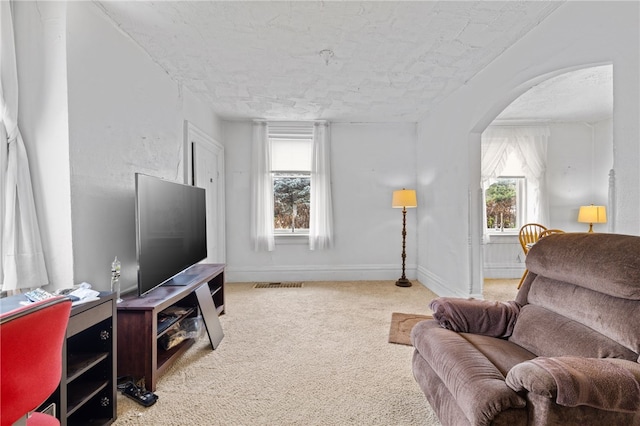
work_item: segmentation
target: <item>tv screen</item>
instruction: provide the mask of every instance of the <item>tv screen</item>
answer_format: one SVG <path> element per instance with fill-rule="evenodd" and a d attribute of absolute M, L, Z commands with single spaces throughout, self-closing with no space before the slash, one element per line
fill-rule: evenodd
<path fill-rule="evenodd" d="M 207 257 L 205 189 L 168 181 L 142 174 L 136 173 L 135 177 L 136 197 L 136 234 L 138 273 L 138 294 L 142 296 L 157 287 L 167 282 L 180 273 Z"/>

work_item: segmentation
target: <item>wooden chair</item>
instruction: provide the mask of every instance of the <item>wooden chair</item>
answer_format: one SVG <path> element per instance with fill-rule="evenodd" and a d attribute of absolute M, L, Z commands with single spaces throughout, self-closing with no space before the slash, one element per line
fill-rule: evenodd
<path fill-rule="evenodd" d="M 528 252 L 531 246 L 537 242 L 540 238 L 541 233 L 547 230 L 545 226 L 538 224 L 534 223 L 530 223 L 522 226 L 519 232 L 519 241 L 522 247 L 525 257 Z M 520 288 L 528 272 L 526 268 L 520 280 L 517 288 Z"/>
<path fill-rule="evenodd" d="M 541 239 L 549 235 L 554 234 L 562 233 L 566 232 L 560 229 L 546 229 L 540 233 L 539 239 Z"/>

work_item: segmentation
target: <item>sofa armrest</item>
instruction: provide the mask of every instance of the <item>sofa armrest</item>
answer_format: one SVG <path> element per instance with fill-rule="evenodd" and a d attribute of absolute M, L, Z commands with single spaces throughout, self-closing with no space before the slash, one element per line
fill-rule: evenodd
<path fill-rule="evenodd" d="M 495 337 L 508 337 L 512 334 L 520 309 L 520 305 L 514 301 L 504 302 L 457 298 L 440 297 L 432 300 L 429 306 L 433 313 L 433 317 L 442 327 L 453 331 L 480 334 Z"/>
<path fill-rule="evenodd" d="M 558 405 L 573 407 L 584 405 L 606 410 L 632 413 L 640 410 L 640 364 L 627 360 L 608 358 L 559 357 L 540 357 L 523 362 L 513 367 L 506 376 L 506 384 L 516 392 L 529 392 L 554 399 Z"/>

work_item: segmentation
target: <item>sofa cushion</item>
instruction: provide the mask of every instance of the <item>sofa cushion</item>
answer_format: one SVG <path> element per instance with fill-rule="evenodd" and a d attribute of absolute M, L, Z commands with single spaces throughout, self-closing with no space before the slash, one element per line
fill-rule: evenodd
<path fill-rule="evenodd" d="M 633 236 L 614 234 L 584 233 L 565 233 L 550 235 L 541 239 L 531 248 L 526 257 L 526 268 L 538 275 L 573 284 L 616 297 L 636 300 L 640 300 L 640 238 Z"/>
<path fill-rule="evenodd" d="M 508 340 L 539 356 L 551 357 L 562 356 L 579 356 L 597 358 L 609 357 L 626 359 L 633 361 L 637 360 L 638 354 L 613 340 L 576 321 L 537 305 L 528 304 L 524 306 L 521 310 L 512 335 Z"/>
<path fill-rule="evenodd" d="M 468 333 L 459 334 L 464 338 L 479 351 L 506 377 L 507 373 L 516 365 L 522 362 L 535 358 L 536 355 L 508 340 L 486 336 Z"/>
<path fill-rule="evenodd" d="M 640 301 L 631 300 L 615 297 L 575 285 L 558 281 L 544 276 L 538 275 L 532 283 L 527 295 L 527 303 L 540 306 L 580 323 L 602 334 L 619 343 L 638 354 L 640 350 L 640 334 L 637 330 L 640 323 Z"/>
<path fill-rule="evenodd" d="M 468 426 L 471 424 L 464 413 L 462 412 L 455 399 L 445 386 L 440 378 L 420 354 L 416 349 L 413 356 L 413 367 L 414 377 L 443 425 Z M 527 424 L 528 412 L 526 407 L 520 408 L 513 408 L 502 411 L 495 416 L 491 422 L 491 426 L 509 426 Z"/>
<path fill-rule="evenodd" d="M 525 400 L 507 386 L 504 380 L 504 375 L 488 360 L 486 356 L 459 334 L 445 329 L 433 327 L 434 320 L 429 320 L 417 323 L 412 330 L 412 340 L 415 348 L 440 378 L 457 403 L 461 410 L 472 425 L 488 425 L 497 414 L 510 408 L 520 408 L 525 406 Z"/>

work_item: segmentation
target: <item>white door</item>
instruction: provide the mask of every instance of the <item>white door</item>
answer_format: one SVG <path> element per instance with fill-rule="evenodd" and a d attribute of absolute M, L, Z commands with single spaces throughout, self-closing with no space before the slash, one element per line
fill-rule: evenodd
<path fill-rule="evenodd" d="M 187 183 L 206 189 L 207 221 L 207 247 L 208 255 L 206 263 L 225 263 L 225 231 L 224 178 L 224 150 L 223 146 L 191 124 L 186 122 L 187 156 Z"/>

